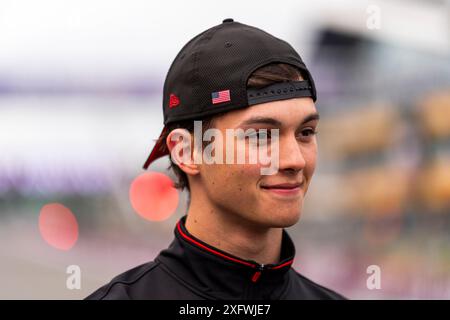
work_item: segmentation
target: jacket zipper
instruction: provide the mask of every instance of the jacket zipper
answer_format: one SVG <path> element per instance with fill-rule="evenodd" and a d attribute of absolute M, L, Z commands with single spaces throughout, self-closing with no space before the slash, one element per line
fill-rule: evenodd
<path fill-rule="evenodd" d="M 259 285 L 258 281 L 263 271 L 269 269 L 266 265 L 262 264 L 255 264 L 254 267 L 256 269 L 252 276 L 250 285 L 247 288 L 247 298 L 250 299 L 255 299 L 255 298 L 257 294 Z"/>
<path fill-rule="evenodd" d="M 263 264 L 262 264 L 254 266 L 258 269 L 257 270 L 253 275 L 251 281 L 252 279 L 252 282 L 256 283 L 260 277 L 262 272 L 265 270 L 265 265 Z"/>

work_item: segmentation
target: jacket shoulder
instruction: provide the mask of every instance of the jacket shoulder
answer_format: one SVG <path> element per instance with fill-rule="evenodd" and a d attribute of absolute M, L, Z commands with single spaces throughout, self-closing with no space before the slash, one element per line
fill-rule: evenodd
<path fill-rule="evenodd" d="M 103 286 L 84 299 L 89 300 L 161 300 L 184 299 L 189 299 L 194 300 L 203 299 L 201 295 L 194 289 L 189 287 L 184 283 L 175 277 L 162 266 L 160 261 L 157 259 L 154 261 L 146 263 L 129 270 L 115 277 L 107 284 Z"/>
<path fill-rule="evenodd" d="M 132 299 L 130 291 L 130 286 L 132 286 L 141 280 L 144 276 L 152 276 L 152 272 L 153 273 L 157 272 L 158 262 L 152 261 L 133 268 L 122 273 L 115 277 L 108 283 L 95 291 L 87 297 L 86 296 L 85 300 L 100 300 L 123 299 Z"/>
<path fill-rule="evenodd" d="M 308 299 L 315 300 L 313 299 L 328 300 L 347 300 L 347 298 L 340 294 L 330 289 L 316 283 L 293 269 L 291 269 L 297 288 L 300 287 L 300 291 L 303 299 Z"/>

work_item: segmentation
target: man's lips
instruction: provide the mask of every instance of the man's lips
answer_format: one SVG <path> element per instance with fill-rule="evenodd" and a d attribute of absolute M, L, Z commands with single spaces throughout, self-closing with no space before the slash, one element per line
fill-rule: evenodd
<path fill-rule="evenodd" d="M 301 187 L 301 186 L 303 182 L 297 182 L 293 183 L 287 183 L 275 184 L 265 185 L 261 185 L 262 188 L 269 189 L 292 189 L 296 188 Z"/>
<path fill-rule="evenodd" d="M 298 196 L 302 187 L 304 183 L 302 182 L 295 182 L 293 183 L 285 183 L 275 184 L 261 185 L 261 188 L 277 195 L 286 196 Z"/>

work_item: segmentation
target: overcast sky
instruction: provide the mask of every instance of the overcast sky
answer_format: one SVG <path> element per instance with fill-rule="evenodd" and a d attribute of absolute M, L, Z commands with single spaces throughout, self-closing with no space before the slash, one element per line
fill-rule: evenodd
<path fill-rule="evenodd" d="M 308 47 L 318 26 L 322 24 L 335 24 L 359 32 L 366 32 L 367 6 L 376 2 L 382 9 L 382 30 L 370 33 L 375 36 L 389 34 L 401 39 L 411 38 L 415 41 L 434 42 L 442 45 L 442 39 L 448 38 L 448 15 L 442 15 L 442 10 L 436 10 L 428 14 L 419 1 L 390 1 L 359 1 L 342 0 L 334 1 L 316 0 L 312 1 L 300 0 L 269 1 L 263 0 L 227 0 L 221 4 L 217 1 L 193 0 L 150 0 L 0 0 L 0 77 L 25 75 L 29 77 L 63 73 L 69 77 L 112 76 L 130 73 L 165 73 L 179 49 L 192 37 L 206 29 L 222 22 L 224 18 L 233 18 L 237 21 L 256 26 L 292 43 L 304 58 L 308 59 Z M 424 26 L 435 26 L 430 32 L 425 32 Z M 422 32 L 415 32 L 418 27 Z"/>

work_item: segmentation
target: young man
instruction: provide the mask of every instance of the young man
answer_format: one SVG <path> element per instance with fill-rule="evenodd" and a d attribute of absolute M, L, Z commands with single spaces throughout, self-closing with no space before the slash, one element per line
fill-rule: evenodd
<path fill-rule="evenodd" d="M 294 225 L 300 218 L 304 199 L 315 169 L 317 152 L 316 133 L 319 117 L 315 107 L 316 91 L 312 76 L 296 51 L 287 43 L 259 29 L 226 18 L 222 23 L 196 36 L 183 47 L 172 64 L 165 80 L 163 101 L 164 129 L 144 166 L 145 170 L 155 159 L 170 154 L 171 165 L 179 179 L 176 187 L 187 188 L 190 193 L 189 210 L 176 225 L 174 242 L 151 262 L 137 267 L 120 275 L 88 297 L 88 299 L 343 299 L 340 295 L 315 283 L 296 272 L 292 267 L 295 251 L 294 244 L 284 228 Z M 214 128 L 214 140 L 207 156 L 198 146 L 206 146 L 208 141 L 196 141 L 194 120 L 201 120 L 201 133 Z M 265 146 L 272 162 L 250 162 L 251 153 Z M 226 136 L 228 132 L 243 130 L 250 135 Z M 234 155 L 243 151 L 243 162 L 237 161 Z M 231 154 L 232 163 L 224 160 Z M 193 142 L 194 148 L 184 148 Z M 270 165 L 274 170 L 264 171 Z"/>

